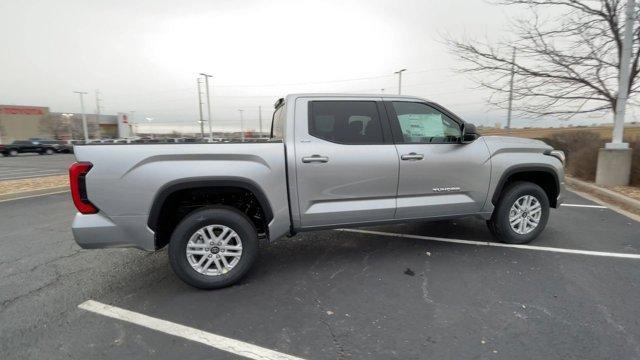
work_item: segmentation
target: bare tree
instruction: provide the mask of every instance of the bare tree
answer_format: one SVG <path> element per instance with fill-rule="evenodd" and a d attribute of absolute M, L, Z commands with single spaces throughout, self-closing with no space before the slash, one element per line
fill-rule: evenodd
<path fill-rule="evenodd" d="M 79 140 L 84 139 L 84 133 L 82 125 L 82 119 L 80 115 L 76 114 L 68 118 L 60 115 L 55 115 L 49 114 L 42 118 L 39 124 L 39 129 L 42 134 L 55 139 L 60 139 L 67 138 L 71 131 L 71 138 Z M 99 131 L 99 126 L 96 119 L 89 116 L 87 122 L 87 126 L 90 137 L 97 138 Z"/>
<path fill-rule="evenodd" d="M 69 125 L 64 122 L 59 116 L 55 116 L 51 114 L 47 114 L 40 120 L 39 125 L 39 130 L 41 134 L 45 135 L 54 139 L 61 139 L 65 135 L 69 134 Z"/>
<path fill-rule="evenodd" d="M 531 14 L 530 18 L 513 20 L 511 27 L 513 39 L 493 44 L 449 37 L 445 40 L 453 54 L 464 62 L 463 72 L 470 73 L 480 86 L 492 90 L 493 94 L 489 99 L 489 103 L 500 108 L 507 108 L 510 85 L 510 77 L 513 69 L 515 77 L 513 89 L 513 109 L 522 113 L 537 116 L 553 115 L 563 118 L 569 118 L 577 114 L 603 111 L 615 111 L 622 50 L 625 4 L 624 0 L 505 0 L 498 3 L 509 6 L 519 5 L 527 7 Z M 632 62 L 629 85 L 629 100 L 632 105 L 640 105 L 636 96 L 640 91 L 640 63 L 640 7 L 636 7 L 635 14 Z M 512 55 L 514 49 L 517 55 L 514 62 Z M 561 15 L 549 16 L 550 12 Z"/>

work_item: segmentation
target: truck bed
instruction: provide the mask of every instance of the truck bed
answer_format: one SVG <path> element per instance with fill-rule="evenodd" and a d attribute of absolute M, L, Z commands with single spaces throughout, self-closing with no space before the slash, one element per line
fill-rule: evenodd
<path fill-rule="evenodd" d="M 74 223 L 74 231 L 82 231 L 82 221 L 87 222 L 86 227 L 95 226 L 97 222 L 109 227 L 111 222 L 121 233 L 116 234 L 118 241 L 111 239 L 110 246 L 132 246 L 148 250 L 155 248 L 153 231 L 147 226 L 150 210 L 155 198 L 162 189 L 177 182 L 214 180 L 243 181 L 251 183 L 264 193 L 273 213 L 273 219 L 269 225 L 269 231 L 272 237 L 280 237 L 289 230 L 289 213 L 287 197 L 284 144 L 279 142 L 264 143 L 201 143 L 153 144 L 84 145 L 75 147 L 76 160 L 90 162 L 94 165 L 86 176 L 86 186 L 90 201 L 100 210 L 98 214 L 78 215 Z M 130 239 L 145 239 L 132 244 Z M 96 247 L 100 247 L 100 239 L 96 239 Z"/>

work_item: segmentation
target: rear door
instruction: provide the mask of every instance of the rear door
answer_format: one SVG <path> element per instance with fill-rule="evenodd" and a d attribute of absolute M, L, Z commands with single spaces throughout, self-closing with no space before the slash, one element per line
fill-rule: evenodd
<path fill-rule="evenodd" d="M 423 218 L 478 213 L 486 200 L 490 179 L 491 168 L 488 148 L 481 138 L 469 144 L 461 144 L 462 121 L 435 104 L 409 101 L 392 101 L 385 102 L 400 160 L 400 165 L 396 219 Z"/>
<path fill-rule="evenodd" d="M 296 171 L 300 218 L 302 227 L 317 227 L 344 224 L 362 223 L 393 219 L 395 211 L 395 201 L 398 182 L 399 159 L 391 135 L 384 108 L 380 98 L 348 98 L 342 97 L 324 98 L 297 98 L 295 106 L 295 143 Z"/>

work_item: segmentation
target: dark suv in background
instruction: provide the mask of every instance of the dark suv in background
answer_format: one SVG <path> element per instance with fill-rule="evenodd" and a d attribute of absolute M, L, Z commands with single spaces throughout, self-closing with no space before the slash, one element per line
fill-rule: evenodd
<path fill-rule="evenodd" d="M 60 152 L 69 152 L 69 148 L 63 141 L 49 140 L 14 140 L 11 144 L 5 145 L 0 145 L 0 151 L 3 156 L 16 156 L 21 153 L 37 153 L 43 155 L 51 155 Z"/>

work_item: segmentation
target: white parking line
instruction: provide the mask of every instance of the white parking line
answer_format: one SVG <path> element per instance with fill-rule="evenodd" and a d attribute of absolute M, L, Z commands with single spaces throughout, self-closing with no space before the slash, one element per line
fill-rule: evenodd
<path fill-rule="evenodd" d="M 54 171 L 48 171 L 47 173 L 26 175 L 28 174 L 12 176 L 0 176 L 0 180 L 18 180 L 30 178 L 44 177 L 49 176 L 62 175 L 66 175 L 67 173 L 66 172 Z"/>
<path fill-rule="evenodd" d="M 69 188 L 68 190 L 64 190 L 46 193 L 30 195 L 19 197 L 12 198 L 1 200 L 0 199 L 0 203 L 8 202 L 18 200 L 39 197 L 50 195 L 59 194 L 70 192 Z"/>
<path fill-rule="evenodd" d="M 632 259 L 640 259 L 640 254 L 635 254 L 608 252 L 581 250 L 562 248 L 548 247 L 527 245 L 513 244 L 467 240 L 435 237 L 407 234 L 394 233 L 356 229 L 337 229 L 340 231 L 377 235 L 416 239 L 420 239 L 451 243 L 481 246 L 500 247 L 512 248 L 530 250 L 584 255 Z"/>
<path fill-rule="evenodd" d="M 594 205 L 576 204 L 566 204 L 564 203 L 560 205 L 562 206 L 571 207 L 577 207 L 594 208 L 603 209 L 607 209 L 607 207 L 606 206 L 598 205 Z"/>
<path fill-rule="evenodd" d="M 252 359 L 256 359 L 265 360 L 269 359 L 288 360 L 302 360 L 302 358 L 289 355 L 241 341 L 225 337 L 168 321 L 152 317 L 142 314 L 105 304 L 93 300 L 89 300 L 77 306 L 81 309 L 96 313 L 105 316 L 124 321 L 168 334 L 196 342 L 237 355 Z"/>
<path fill-rule="evenodd" d="M 0 173 L 20 172 L 25 172 L 41 170 L 42 169 L 36 168 L 10 168 L 0 167 Z"/>

